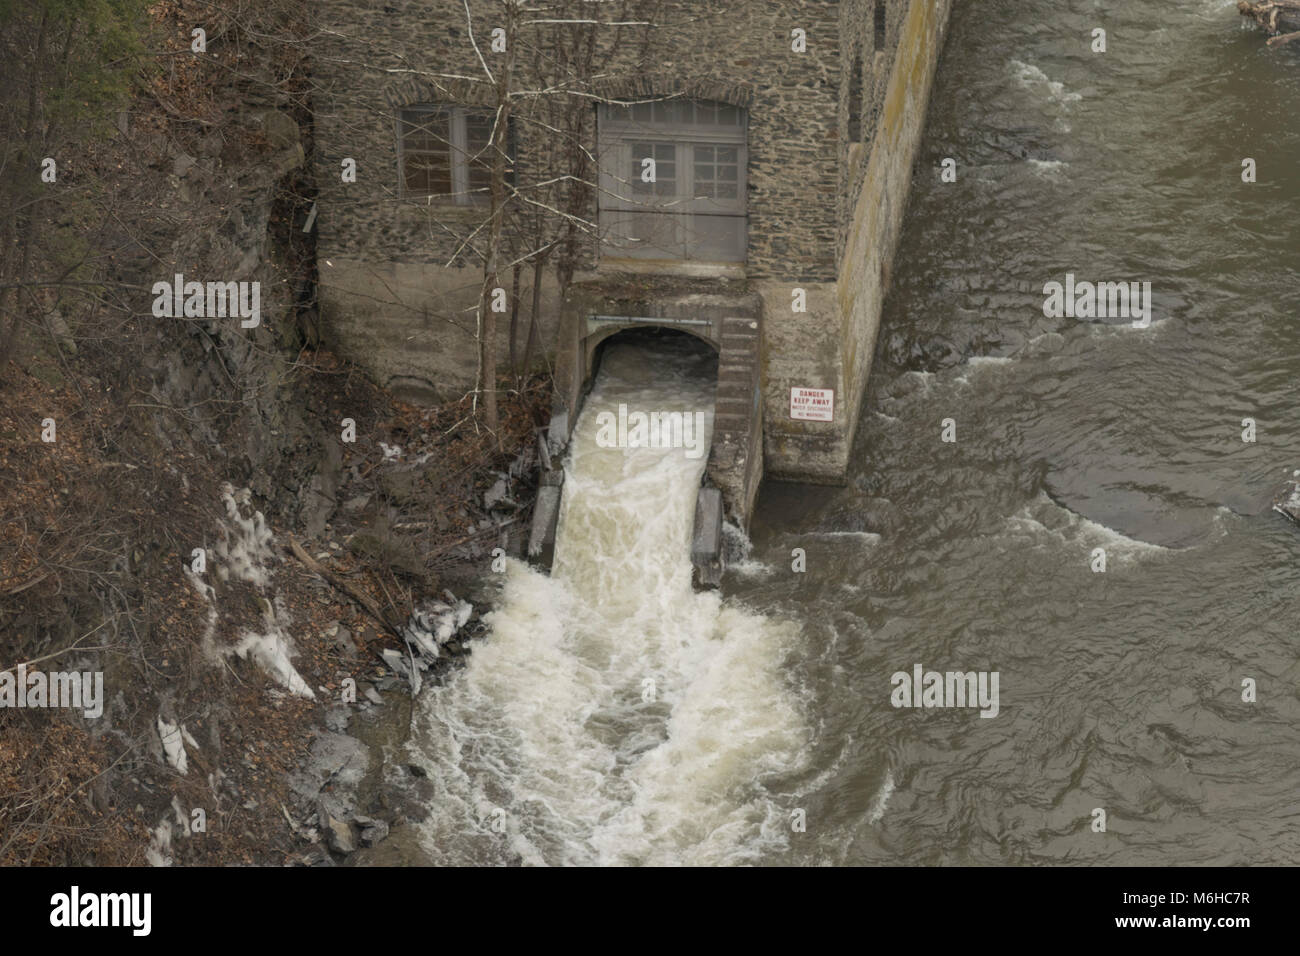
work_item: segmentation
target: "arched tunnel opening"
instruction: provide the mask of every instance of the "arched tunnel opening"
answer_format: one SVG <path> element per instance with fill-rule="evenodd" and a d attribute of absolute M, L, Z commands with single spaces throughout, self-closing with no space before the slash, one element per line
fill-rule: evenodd
<path fill-rule="evenodd" d="M 592 348 L 589 364 L 590 372 L 583 391 L 588 391 L 599 375 L 603 357 L 612 346 L 626 346 L 643 349 L 648 352 L 653 352 L 664 346 L 683 353 L 711 359 L 712 373 L 716 381 L 718 362 L 717 347 L 711 342 L 698 335 L 676 328 L 649 325 L 621 329 L 600 339 Z"/>
<path fill-rule="evenodd" d="M 713 451 L 713 427 L 718 384 L 719 350 L 713 341 L 690 331 L 646 323 L 633 326 L 612 323 L 609 331 L 597 327 L 580 346 L 586 373 L 574 417 L 587 423 L 580 431 L 590 443 L 592 426 L 584 416 L 597 416 L 596 444 L 610 440 L 629 449 L 650 447 L 682 450 L 681 458 L 697 462 L 694 519 L 689 550 L 697 586 L 714 588 L 720 583 L 722 526 L 724 506 L 721 490 L 710 481 L 707 471 Z M 562 469 L 557 468 L 554 491 L 547 495 L 548 505 L 535 518 L 529 554 L 549 566 L 553 558 L 560 501 L 565 494 Z M 600 428 L 610 429 L 604 439 Z"/>

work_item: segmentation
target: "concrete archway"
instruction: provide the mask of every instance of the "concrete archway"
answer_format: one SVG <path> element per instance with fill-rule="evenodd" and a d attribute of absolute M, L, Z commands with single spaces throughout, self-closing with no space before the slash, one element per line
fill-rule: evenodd
<path fill-rule="evenodd" d="M 575 283 L 569 290 L 561 319 L 550 441 L 555 452 L 564 449 L 597 368 L 601 345 L 622 334 L 684 334 L 700 340 L 719 354 L 713 437 L 707 473 L 708 481 L 721 490 L 727 511 L 738 525 L 745 526 L 762 476 L 762 411 L 761 392 L 762 300 L 737 284 L 685 279 L 626 277 Z"/>

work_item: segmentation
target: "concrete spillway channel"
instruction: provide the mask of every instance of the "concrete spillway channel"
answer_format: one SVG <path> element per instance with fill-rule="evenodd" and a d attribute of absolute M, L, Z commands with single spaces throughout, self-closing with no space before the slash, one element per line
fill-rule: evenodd
<path fill-rule="evenodd" d="M 758 386 L 759 322 L 756 309 L 740 311 L 710 308 L 718 303 L 695 300 L 681 305 L 674 315 L 659 302 L 660 315 L 634 315 L 590 312 L 583 317 L 576 346 L 569 354 L 578 360 L 557 369 L 558 384 L 577 388 L 557 388 L 556 406 L 543 451 L 540 489 L 529 541 L 529 558 L 536 564 L 549 568 L 554 560 L 558 525 L 565 492 L 562 461 L 580 413 L 599 372 L 603 348 L 615 342 L 632 344 L 674 338 L 697 353 L 710 352 L 712 411 L 707 460 L 695 502 L 689 549 L 697 587 L 719 587 L 723 570 L 723 520 L 728 512 L 742 528 L 761 474 L 760 457 L 761 416 Z"/>

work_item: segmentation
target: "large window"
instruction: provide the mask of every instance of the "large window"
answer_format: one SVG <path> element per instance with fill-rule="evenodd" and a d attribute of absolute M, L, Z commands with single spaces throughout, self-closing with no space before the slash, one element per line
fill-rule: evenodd
<path fill-rule="evenodd" d="M 669 99 L 622 106 L 602 106 L 598 117 L 600 160 L 600 220 L 606 256 L 715 261 L 744 261 L 746 250 L 746 111 L 727 104 L 679 99 Z"/>
<path fill-rule="evenodd" d="M 488 151 L 494 119 L 493 111 L 444 106 L 415 106 L 400 110 L 398 119 L 399 175 L 401 194 L 407 197 L 445 197 L 460 206 L 488 202 L 491 160 Z"/>

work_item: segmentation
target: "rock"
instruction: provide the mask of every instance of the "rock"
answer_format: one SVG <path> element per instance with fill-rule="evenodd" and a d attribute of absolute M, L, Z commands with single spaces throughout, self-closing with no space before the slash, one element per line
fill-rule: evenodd
<path fill-rule="evenodd" d="M 287 861 L 289 865 L 310 867 L 315 866 L 335 866 L 336 864 L 324 846 L 319 843 L 289 857 Z"/>
<path fill-rule="evenodd" d="M 172 175 L 183 178 L 196 164 L 195 158 L 181 151 L 173 160 Z"/>
<path fill-rule="evenodd" d="M 263 134 L 273 148 L 280 149 L 290 148 L 301 145 L 301 132 L 297 123 L 286 113 L 276 110 L 266 110 L 254 116 Z"/>
<path fill-rule="evenodd" d="M 70 329 L 61 312 L 57 309 L 52 311 L 47 315 L 50 328 L 63 350 L 72 355 L 77 354 L 77 346 Z"/>
<path fill-rule="evenodd" d="M 1300 470 L 1296 470 L 1290 479 L 1286 481 L 1276 495 L 1273 502 L 1273 509 L 1300 525 Z"/>
<path fill-rule="evenodd" d="M 366 507 L 370 500 L 370 495 L 360 495 L 351 498 L 344 502 L 343 509 L 348 512 L 356 512 L 361 510 Z M 330 547 L 336 549 L 339 547 L 336 542 L 331 542 Z"/>
<path fill-rule="evenodd" d="M 389 834 L 389 825 L 382 821 L 374 821 L 374 824 L 362 830 L 360 838 L 363 845 L 369 847 L 373 847 L 386 838 Z"/>
<path fill-rule="evenodd" d="M 358 648 L 352 637 L 351 632 L 345 627 L 339 624 L 336 630 L 332 637 L 332 642 L 337 649 L 347 657 L 355 657 L 358 652 Z"/>
<path fill-rule="evenodd" d="M 351 826 L 347 823 L 329 815 L 322 822 L 330 849 L 342 854 L 349 854 L 355 851 L 357 847 Z"/>
<path fill-rule="evenodd" d="M 367 686 L 364 693 L 366 698 L 376 705 L 383 705 L 383 697 L 377 692 L 373 686 Z"/>
<path fill-rule="evenodd" d="M 506 499 L 508 491 L 506 479 L 503 475 L 492 485 L 484 495 L 484 507 L 490 511 L 497 504 Z"/>
<path fill-rule="evenodd" d="M 335 510 L 335 496 L 342 479 L 342 460 L 340 448 L 337 442 L 326 442 L 323 456 L 306 489 L 302 496 L 299 516 L 309 537 L 320 537 Z"/>
<path fill-rule="evenodd" d="M 408 662 L 400 652 L 390 649 L 382 649 L 381 655 L 385 662 L 391 670 L 409 681 L 411 678 L 411 674 Z"/>
<path fill-rule="evenodd" d="M 326 711 L 324 721 L 328 730 L 341 734 L 346 731 L 350 718 L 347 705 L 340 704 L 330 708 Z"/>
<path fill-rule="evenodd" d="M 307 799 L 316 799 L 327 784 L 344 789 L 355 787 L 365 775 L 369 765 L 369 751 L 361 741 L 338 732 L 319 732 L 310 749 L 310 757 L 300 770 L 290 775 L 289 782 L 294 792 Z"/>

